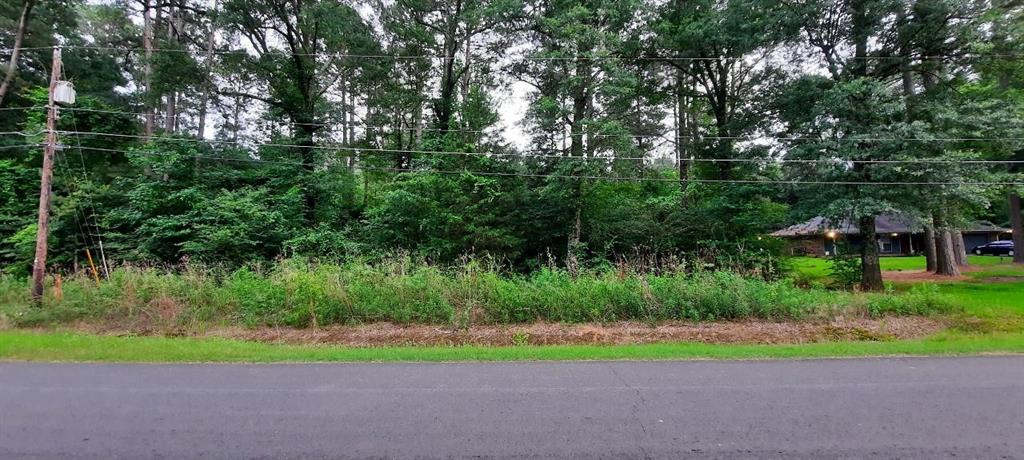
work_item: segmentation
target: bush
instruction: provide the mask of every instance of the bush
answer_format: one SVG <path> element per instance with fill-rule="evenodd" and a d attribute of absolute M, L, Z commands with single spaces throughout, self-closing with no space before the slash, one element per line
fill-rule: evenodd
<path fill-rule="evenodd" d="M 727 271 L 635 273 L 623 269 L 585 272 L 575 277 L 561 269 L 545 268 L 528 275 L 506 273 L 472 260 L 458 267 L 439 267 L 401 257 L 378 263 L 350 262 L 343 265 L 311 263 L 294 259 L 281 261 L 270 267 L 253 265 L 227 273 L 193 264 L 176 271 L 127 266 L 116 269 L 109 280 L 97 285 L 87 276 L 71 276 L 63 283 L 63 300 L 57 301 L 49 288 L 45 309 L 28 306 L 26 279 L 9 276 L 0 278 L 1 298 L 5 303 L 0 312 L 8 321 L 20 325 L 59 323 L 85 320 L 156 329 L 196 328 L 215 323 L 255 326 L 288 326 L 303 327 L 385 321 L 397 323 L 444 324 L 463 328 L 473 324 L 510 324 L 536 321 L 579 322 L 691 320 L 696 321 L 734 320 L 743 318 L 794 319 L 826 314 L 851 305 L 854 295 L 817 288 L 802 289 L 785 280 L 771 281 Z M 866 307 L 870 314 L 925 314 L 950 309 L 949 303 L 933 288 L 919 287 L 906 294 L 885 293 L 868 296 Z"/>
<path fill-rule="evenodd" d="M 859 284 L 862 279 L 862 273 L 861 260 L 859 256 L 849 245 L 844 243 L 837 248 L 829 258 L 830 268 L 829 272 L 835 286 L 846 289 L 850 289 Z"/>
<path fill-rule="evenodd" d="M 939 313 L 948 313 L 956 310 L 956 306 L 949 297 L 942 295 L 935 284 L 916 284 L 909 291 L 901 295 L 895 295 L 891 292 L 880 294 L 870 295 L 868 303 L 868 311 L 871 316 L 878 317 L 889 314 L 896 315 L 927 315 Z"/>

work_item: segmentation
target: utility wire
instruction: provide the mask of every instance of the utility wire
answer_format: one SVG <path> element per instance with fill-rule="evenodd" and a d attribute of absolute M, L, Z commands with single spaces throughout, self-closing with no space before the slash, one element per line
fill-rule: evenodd
<path fill-rule="evenodd" d="M 270 54 L 286 56 L 321 57 L 364 59 L 389 59 L 404 60 L 427 59 L 453 59 L 454 56 L 439 54 L 418 54 L 414 55 L 396 54 L 360 54 L 321 52 L 307 53 L 297 53 L 284 50 L 273 50 L 269 53 L 259 53 L 247 50 L 215 50 L 211 52 L 216 55 L 238 55 L 257 56 L 261 54 Z M 745 56 L 626 56 L 604 55 L 534 56 L 520 56 L 515 59 L 543 61 L 610 60 L 627 61 L 631 60 L 654 61 L 735 61 L 749 59 Z M 972 58 L 1017 59 L 1024 57 L 1023 53 L 963 53 L 954 55 L 924 55 L 920 56 L 906 55 L 851 56 L 847 59 L 866 60 L 935 60 Z M 60 45 L 56 46 L 22 47 L 22 51 L 50 50 L 56 47 L 67 49 L 87 49 L 131 53 L 148 51 L 144 48 L 130 47 L 117 47 L 93 45 Z M 192 50 L 171 48 L 151 48 L 150 52 L 161 53 L 194 54 Z M 3 49 L 2 52 L 11 53 L 12 49 Z"/>
<path fill-rule="evenodd" d="M 92 223 L 97 233 L 98 247 L 102 266 L 105 278 L 109 279 L 109 268 L 103 243 L 103 231 L 99 224 L 97 211 L 91 194 L 87 194 L 86 197 L 90 209 L 92 213 Z M 78 150 L 81 169 L 86 182 L 91 182 L 89 178 L 88 169 L 85 163 L 85 156 L 82 147 L 80 135 L 75 135 L 76 145 Z M 77 133 L 77 119 L 72 111 L 71 116 L 72 125 Z M 85 223 L 88 225 L 88 218 Z"/>
<path fill-rule="evenodd" d="M 430 151 L 424 150 L 368 148 L 347 146 L 336 144 L 306 146 L 306 145 L 267 142 L 257 144 L 253 147 L 306 148 L 321 150 L 333 150 L 350 151 L 358 153 L 385 153 L 466 156 L 501 157 L 520 158 L 524 159 L 537 158 L 571 160 L 647 161 L 668 160 L 677 161 L 675 157 L 661 156 L 624 157 L 620 156 L 600 156 L 584 157 L 533 153 L 541 150 L 528 151 L 524 153 Z M 1024 160 L 983 160 L 961 159 L 892 159 L 888 160 L 824 159 L 755 158 L 685 158 L 679 161 L 714 163 L 754 163 L 855 164 L 971 164 L 980 165 L 987 164 L 1000 165 L 1024 164 Z M 240 141 L 163 137 L 149 137 L 138 135 L 73 131 L 64 130 L 57 133 L 80 136 L 85 135 L 138 139 L 159 139 L 165 141 L 207 144 L 234 144 L 246 147 L 247 143 Z M 33 144 L 0 146 L 0 149 L 29 147 Z M 9 132 L 0 134 L 25 134 Z"/>
<path fill-rule="evenodd" d="M 911 185 L 948 186 L 952 185 L 965 186 L 1024 186 L 1024 182 L 1006 182 L 1002 181 L 982 182 L 960 182 L 950 181 L 928 182 L 890 181 L 839 181 L 811 180 L 701 179 L 660 178 L 586 175 L 518 173 L 493 172 L 466 170 L 442 170 L 430 168 L 391 168 L 360 165 L 361 170 L 401 173 L 406 172 L 416 172 L 446 174 L 466 174 L 487 176 L 576 179 L 583 179 L 615 181 L 658 182 L 677 183 L 681 182 L 735 184 L 821 185 L 869 185 L 886 186 Z M 136 151 L 90 147 L 82 146 L 83 150 L 145 156 L 174 156 L 180 158 L 190 158 L 210 160 L 262 164 L 272 164 L 296 166 L 304 166 L 302 162 L 233 157 L 198 155 L 178 155 L 173 153 Z"/>
<path fill-rule="evenodd" d="M 771 140 L 780 141 L 856 142 L 1001 142 L 1024 141 L 1024 137 L 1002 137 L 998 138 L 980 137 L 909 137 L 905 138 L 887 137 L 863 137 L 825 138 L 810 136 L 705 136 L 686 136 L 658 134 L 603 133 L 579 133 L 587 137 L 610 138 L 648 138 L 657 139 L 724 140 L 743 141 L 750 142 Z M 89 112 L 143 116 L 148 115 L 144 112 L 137 112 L 67 107 L 61 109 L 76 112 Z M 421 131 L 429 131 L 482 134 L 491 134 L 489 130 L 472 130 L 453 128 L 446 129 L 440 128 L 420 128 Z M 365 130 L 389 130 L 393 132 L 400 130 L 412 130 L 413 128 L 385 125 L 375 125 L 357 124 Z M 339 123 L 303 123 L 303 125 L 322 126 L 339 126 Z M 34 135 L 16 132 L 0 132 L 0 134 Z M 173 116 L 175 118 L 188 116 L 180 113 Z M 292 124 L 286 122 L 280 124 Z"/>
<path fill-rule="evenodd" d="M 35 109 L 45 109 L 45 106 L 30 106 L 28 107 L 8 107 L 0 108 L 0 112 L 13 111 L 25 111 Z"/>
<path fill-rule="evenodd" d="M 47 131 L 41 130 L 42 131 L 32 132 L 10 131 L 0 131 L 0 135 L 12 135 L 26 137 L 30 137 L 37 136 L 46 132 Z"/>
<path fill-rule="evenodd" d="M 792 137 L 773 137 L 755 138 L 728 136 L 708 136 L 699 138 L 705 140 L 718 140 L 727 139 L 752 141 L 763 139 L 771 139 L 787 141 L 800 140 L 827 142 L 847 141 L 852 142 L 887 142 L 920 141 L 926 142 L 935 141 L 957 142 L 962 141 L 1024 141 L 1024 137 L 988 138 L 969 137 L 957 138 L 952 137 L 938 138 L 891 138 L 869 137 L 849 137 L 834 139 L 804 136 Z M 165 137 L 148 137 L 141 135 L 110 133 L 59 131 L 66 134 L 79 134 L 120 137 L 143 139 L 158 139 L 173 141 L 208 143 L 230 143 L 246 145 L 245 141 L 233 141 L 209 139 Z M 295 144 L 285 144 L 263 143 L 259 145 L 283 147 L 311 147 Z"/>
<path fill-rule="evenodd" d="M 60 181 L 69 198 L 73 195 L 70 185 L 72 182 L 70 172 L 70 164 L 63 151 L 58 151 L 54 154 L 58 168 L 54 168 L 64 180 Z M 81 235 L 81 243 L 89 247 L 95 247 L 95 243 L 91 235 L 82 224 L 82 220 L 87 220 L 87 218 L 80 219 L 79 214 L 81 211 L 76 205 L 72 213 L 76 225 Z"/>
<path fill-rule="evenodd" d="M 542 158 L 549 159 L 572 160 L 614 161 L 677 160 L 671 157 L 648 157 L 598 156 L 586 157 L 562 155 L 527 153 L 473 152 L 436 151 L 404 149 L 365 148 L 333 144 L 306 145 L 267 142 L 269 143 L 258 143 L 253 147 L 308 148 L 317 150 L 348 151 L 359 153 L 382 153 L 463 156 L 502 157 L 529 159 Z M 1024 164 L 1024 160 L 990 160 L 952 159 L 860 160 L 828 159 L 749 158 L 688 158 L 680 161 L 715 163 L 795 163 L 818 164 Z M 246 146 L 244 141 L 213 140 L 169 137 L 154 137 L 149 139 L 158 139 L 166 141 L 206 144 L 232 144 Z M 89 135 L 138 139 L 147 139 L 145 136 L 128 134 L 69 131 L 59 131 L 64 134 Z"/>
<path fill-rule="evenodd" d="M 825 142 L 837 141 L 862 142 L 894 141 L 935 142 L 1024 141 L 1024 137 L 1003 137 L 997 138 L 975 137 L 946 137 L 924 138 L 888 138 L 870 137 L 860 138 L 854 137 L 834 139 L 823 139 L 819 137 L 805 136 L 691 136 L 655 134 L 609 133 L 580 133 L 586 137 L 613 138 L 619 138 L 628 137 L 635 138 L 711 140 L 759 141 L 764 140 L 797 141 L 815 140 Z M 69 107 L 62 110 L 143 116 L 148 115 L 144 112 L 136 112 Z M 473 130 L 454 128 L 445 129 L 441 128 L 424 128 L 420 131 L 436 132 L 449 132 L 479 134 L 491 134 L 489 130 Z M 391 125 L 377 125 L 357 124 L 365 130 L 389 130 L 393 132 L 400 130 L 411 130 L 415 128 L 407 127 L 398 127 Z M 339 123 L 302 123 L 306 126 L 339 126 Z M 175 118 L 187 115 L 179 112 Z M 292 124 L 285 122 L 280 122 L 280 124 Z"/>

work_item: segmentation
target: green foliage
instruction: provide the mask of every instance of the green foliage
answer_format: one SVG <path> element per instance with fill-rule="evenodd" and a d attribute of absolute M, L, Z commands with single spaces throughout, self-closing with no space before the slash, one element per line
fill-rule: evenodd
<path fill-rule="evenodd" d="M 25 227 L 2 241 L 4 249 L 0 249 L 0 260 L 5 260 L 10 261 L 9 265 L 3 268 L 2 272 L 18 275 L 22 275 L 27 273 L 31 270 L 34 257 L 35 242 L 37 234 L 37 227 L 33 224 Z"/>
<path fill-rule="evenodd" d="M 295 213 L 300 207 L 298 194 L 293 192 L 282 196 L 271 196 L 266 189 L 240 189 L 232 191 L 222 191 L 205 202 L 194 203 L 190 212 L 186 217 L 193 232 L 191 238 L 181 244 L 181 250 L 184 255 L 207 261 L 224 261 L 236 263 L 266 259 L 280 253 L 282 246 L 293 228 L 293 223 L 298 217 Z"/>
<path fill-rule="evenodd" d="M 0 160 L 0 240 L 8 240 L 23 232 L 26 227 L 34 224 L 33 213 L 38 205 L 38 200 L 33 200 L 33 191 L 38 196 L 38 183 L 34 176 L 38 176 L 36 171 L 27 165 L 12 160 Z M 0 266 L 13 263 L 21 256 L 13 243 L 5 243 L 0 249 Z"/>
<path fill-rule="evenodd" d="M 942 293 L 937 285 L 922 283 L 914 285 L 907 293 L 899 295 L 882 294 L 878 295 L 872 295 L 868 301 L 868 311 L 872 316 L 877 317 L 888 315 L 925 315 L 939 313 L 949 313 L 957 310 L 958 306 L 947 296 Z"/>
<path fill-rule="evenodd" d="M 0 314 L 17 325 L 56 324 L 81 320 L 149 330 L 195 329 L 218 323 L 252 326 L 288 326 L 303 327 L 385 321 L 402 324 L 441 324 L 464 328 L 474 324 L 509 324 L 542 321 L 574 323 L 584 322 L 689 320 L 694 321 L 737 320 L 751 318 L 778 320 L 827 315 L 859 304 L 847 294 L 815 289 L 801 289 L 786 281 L 767 281 L 726 271 L 667 272 L 659 275 L 642 274 L 626 269 L 585 272 L 574 276 L 561 269 L 545 268 L 528 275 L 503 272 L 477 261 L 469 261 L 458 267 L 435 267 L 406 257 L 398 257 L 377 263 L 315 264 L 291 258 L 269 266 L 253 265 L 227 273 L 192 263 L 175 270 L 124 266 L 98 285 L 88 276 L 71 276 L 64 281 L 62 300 L 53 299 L 50 287 L 44 310 L 30 305 L 25 294 L 25 277 L 0 276 L 0 296 L 6 303 Z M 948 310 L 950 304 L 933 290 L 920 289 L 906 295 L 895 293 L 873 295 L 867 303 L 871 314 L 922 314 Z"/>
<path fill-rule="evenodd" d="M 838 244 L 829 257 L 829 274 L 834 285 L 844 289 L 849 289 L 860 283 L 862 276 L 862 271 L 861 260 L 858 253 L 854 252 L 850 246 L 844 242 L 842 244 Z"/>
<path fill-rule="evenodd" d="M 345 264 L 362 257 L 377 262 L 399 251 L 445 265 L 467 256 L 490 257 L 522 276 L 552 276 L 572 258 L 590 272 L 644 259 L 642 273 L 660 273 L 676 259 L 772 280 L 779 278 L 779 244 L 762 236 L 795 220 L 817 215 L 852 219 L 892 210 L 923 216 L 942 208 L 955 225 L 983 216 L 999 224 L 1009 219 L 992 204 L 1004 197 L 1006 188 L 961 185 L 971 181 L 1019 181 L 1019 170 L 963 161 L 1022 159 L 1021 62 L 993 57 L 1021 52 L 1021 6 L 965 2 L 693 0 L 687 2 L 470 0 L 396 0 L 367 16 L 351 4 L 322 0 L 228 0 L 212 10 L 199 3 L 152 5 L 153 53 L 129 51 L 144 42 L 141 13 L 123 3 L 38 2 L 13 87 L 0 114 L 0 181 L 0 266 L 19 274 L 26 268 L 27 230 L 35 220 L 48 65 L 48 45 L 64 43 L 64 76 L 79 89 L 76 105 L 62 110 L 50 234 L 50 267 L 68 271 L 87 248 L 96 253 L 100 234 L 111 261 L 169 265 L 191 259 L 232 269 L 289 256 Z M 502 92 L 510 75 L 525 83 L 528 106 L 514 128 Z M 21 2 L 0 6 L 0 30 L 14 31 Z M 944 186 L 837 186 L 829 182 L 946 182 Z M 904 95 L 895 84 L 907 71 L 912 89 Z M 142 130 L 148 112 L 154 113 L 154 135 Z M 273 321 L 313 322 L 312 313 Z M 453 307 L 449 313 L 461 319 L 472 309 Z M 943 57 L 903 62 L 897 56 Z M 859 43 L 868 55 L 850 58 Z M 777 163 L 778 157 L 809 163 Z"/>

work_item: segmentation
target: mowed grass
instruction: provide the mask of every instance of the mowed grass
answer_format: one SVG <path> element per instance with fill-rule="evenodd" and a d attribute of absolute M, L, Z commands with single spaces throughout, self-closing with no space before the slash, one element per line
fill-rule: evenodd
<path fill-rule="evenodd" d="M 1009 332 L 1014 333 L 1024 332 L 1024 266 L 1013 263 L 1010 257 L 976 256 L 970 255 L 969 264 L 980 269 L 964 272 L 969 280 L 934 283 L 940 293 L 957 305 L 961 312 L 951 317 L 953 330 L 976 334 L 985 334 Z M 795 276 L 822 281 L 828 280 L 830 266 L 827 259 L 801 257 L 791 260 L 791 268 Z M 888 257 L 880 259 L 883 271 L 925 270 L 924 257 Z M 921 282 L 895 282 L 890 284 L 896 291 L 904 291 Z"/>
<path fill-rule="evenodd" d="M 828 258 L 800 257 L 794 257 L 789 260 L 791 272 L 813 279 L 824 279 L 830 275 L 831 265 Z M 880 263 L 882 271 L 917 271 L 926 269 L 925 259 L 923 256 L 901 256 L 897 257 L 880 257 Z M 1017 273 L 1024 273 L 1024 269 L 1013 265 L 1011 257 L 982 256 L 969 255 L 968 260 L 971 265 L 987 267 L 1000 266 L 1007 268 L 1010 274 Z"/>
<path fill-rule="evenodd" d="M 963 307 L 965 313 L 985 317 L 994 317 L 1002 315 L 1024 315 L 1024 265 L 1014 264 L 1009 257 L 982 256 L 970 255 L 968 260 L 970 264 L 981 269 L 964 273 L 971 280 L 945 283 L 935 283 L 941 293 L 948 296 L 959 306 Z M 791 258 L 791 270 L 798 276 L 823 279 L 828 277 L 830 267 L 828 259 L 804 257 Z M 925 270 L 925 257 L 886 257 L 881 259 L 882 271 L 892 271 Z M 907 290 L 915 283 L 892 283 L 897 290 Z M 1013 281 L 1017 277 L 1020 281 Z"/>
<path fill-rule="evenodd" d="M 825 358 L 840 357 L 960 355 L 986 353 L 1024 353 L 1024 333 L 973 334 L 958 332 L 944 332 L 923 340 L 882 342 L 834 342 L 788 345 L 718 345 L 698 343 L 676 343 L 612 346 L 422 347 L 351 348 L 332 346 L 289 346 L 220 339 L 141 337 L 118 337 L 60 333 L 36 333 L 25 331 L 0 331 L 0 359 L 60 362 L 232 362 L 255 363 L 294 362 L 427 362 L 482 361 L 622 360 L 733 359 Z"/>

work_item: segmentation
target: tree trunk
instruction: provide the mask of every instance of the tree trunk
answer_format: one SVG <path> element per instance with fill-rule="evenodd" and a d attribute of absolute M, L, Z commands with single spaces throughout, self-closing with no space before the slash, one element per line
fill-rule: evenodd
<path fill-rule="evenodd" d="M 177 124 L 176 122 L 177 116 L 177 91 L 169 91 L 166 96 L 164 115 L 164 131 L 167 133 L 175 133 Z M 167 23 L 167 36 L 168 40 L 176 40 L 175 27 L 175 10 L 173 6 L 168 6 Z"/>
<path fill-rule="evenodd" d="M 1022 215 L 1022 195 L 1011 189 L 1008 193 L 1008 208 L 1011 225 L 1011 233 L 1014 247 L 1013 264 L 1024 264 L 1024 215 Z M 1014 66 L 1003 66 L 998 79 L 999 90 L 1004 93 L 1010 89 L 1011 78 Z M 1008 42 L 1000 21 L 996 21 L 992 41 L 997 44 L 997 50 L 1004 50 Z M 1002 1 L 997 8 L 1004 9 L 1006 13 L 1012 5 L 1010 1 Z"/>
<path fill-rule="evenodd" d="M 716 158 L 730 159 L 734 157 L 734 142 L 730 128 L 728 117 L 728 104 L 727 93 L 723 90 L 720 98 L 715 98 L 722 102 L 717 102 L 713 110 L 715 114 L 716 134 L 719 138 L 716 144 Z M 717 179 L 722 180 L 730 180 L 732 173 L 733 163 L 730 161 L 717 162 Z"/>
<path fill-rule="evenodd" d="M 959 276 L 960 272 L 956 263 L 956 259 L 953 244 L 953 239 L 949 228 L 946 226 L 944 217 L 937 212 L 933 218 L 936 231 L 936 274 L 946 276 Z"/>
<path fill-rule="evenodd" d="M 860 218 L 860 232 L 862 239 L 861 247 L 862 257 L 862 289 L 867 290 L 879 290 L 883 288 L 879 258 L 879 249 L 877 241 L 875 221 L 874 215 Z M 868 33 L 867 5 L 865 0 L 851 0 L 850 4 L 851 16 L 851 33 L 854 38 L 854 59 L 850 67 L 851 74 L 855 77 L 866 77 L 867 62 L 866 64 Z"/>
<path fill-rule="evenodd" d="M 569 150 L 570 156 L 576 157 L 580 157 L 584 156 L 585 149 L 584 142 L 583 124 L 587 114 L 588 96 L 588 76 L 591 71 L 590 66 L 585 59 L 577 58 L 574 73 L 576 83 L 572 90 L 572 117 L 570 127 L 570 146 Z"/>
<path fill-rule="evenodd" d="M 465 104 L 467 100 L 468 102 L 471 85 L 472 72 L 471 61 L 472 57 L 471 53 L 472 37 L 467 37 L 464 52 L 465 71 L 463 75 L 461 90 L 461 95 L 462 103 Z"/>
<path fill-rule="evenodd" d="M 372 125 L 375 121 L 377 117 L 376 115 L 376 111 L 372 105 L 370 105 L 370 101 L 367 99 L 366 106 L 366 114 L 364 120 L 364 140 L 371 146 L 377 146 L 377 135 L 376 131 Z"/>
<path fill-rule="evenodd" d="M 339 83 L 339 88 L 341 103 L 341 123 L 340 123 L 342 138 L 342 144 L 347 146 L 351 142 L 348 136 L 349 112 L 347 108 L 348 99 L 347 94 L 348 91 L 347 76 L 341 76 Z"/>
<path fill-rule="evenodd" d="M 965 244 L 962 232 L 958 229 L 951 230 L 951 235 L 953 240 L 953 244 L 955 263 L 961 267 L 969 266 Z"/>
<path fill-rule="evenodd" d="M 307 225 L 312 226 L 316 224 L 317 197 L 314 189 L 315 179 L 315 138 L 316 128 L 311 121 L 305 121 L 297 124 L 298 131 L 300 136 L 297 143 L 299 146 L 304 177 L 301 180 L 301 186 L 304 202 L 303 216 Z"/>
<path fill-rule="evenodd" d="M 567 271 L 574 277 L 579 275 L 580 266 L 579 265 L 578 254 L 581 244 L 581 203 L 577 202 L 575 208 L 575 216 L 573 225 L 567 245 L 566 266 Z"/>
<path fill-rule="evenodd" d="M 910 59 L 909 58 L 900 59 L 900 68 L 902 89 L 904 98 L 905 108 L 905 118 L 908 123 L 912 121 L 912 108 L 914 93 L 915 95 L 913 76 Z M 899 35 L 900 45 L 899 51 L 901 56 L 910 56 L 911 38 L 904 36 L 904 30 L 901 26 Z M 901 6 L 897 14 L 897 22 L 902 23 L 906 20 L 907 11 Z"/>
<path fill-rule="evenodd" d="M 204 67 L 205 71 L 202 95 L 199 109 L 198 120 L 197 136 L 201 138 L 205 137 L 206 120 L 208 112 L 208 106 L 213 86 L 212 79 L 212 68 L 214 55 L 215 41 L 214 21 L 211 19 L 206 39 L 207 39 Z M 216 1 L 213 13 L 216 17 Z"/>
<path fill-rule="evenodd" d="M 2 84 L 0 84 L 0 105 L 1 107 L 5 97 L 11 86 L 18 69 L 18 62 L 23 40 L 26 32 L 30 15 L 36 0 L 25 0 L 19 20 L 11 52 L 11 55 Z"/>
<path fill-rule="evenodd" d="M 868 61 L 866 60 L 870 33 L 870 20 L 868 16 L 869 0 L 850 0 L 849 5 L 851 13 L 851 29 L 850 33 L 854 40 L 854 61 L 849 65 L 851 74 L 855 77 L 863 77 L 867 76 Z"/>
<path fill-rule="evenodd" d="M 413 117 L 413 126 L 414 130 L 411 143 L 410 150 L 416 150 L 420 148 L 422 144 L 423 134 L 424 129 L 423 122 L 423 112 L 424 110 L 422 96 L 415 102 Z M 400 162 L 411 164 L 411 153 L 404 153 L 398 155 Z M 418 81 L 416 90 L 418 95 L 424 94 L 424 85 L 422 81 Z"/>
<path fill-rule="evenodd" d="M 862 238 L 861 251 L 862 273 L 861 288 L 865 291 L 878 291 L 884 288 L 881 272 L 879 254 L 879 248 L 877 242 L 877 237 L 875 216 L 866 216 L 859 219 L 859 228 Z"/>
<path fill-rule="evenodd" d="M 355 109 L 356 103 L 356 98 L 355 89 L 350 85 L 348 92 L 349 95 L 348 112 L 347 116 L 349 121 L 348 126 L 348 138 L 350 143 L 355 143 L 356 141 L 355 135 L 356 117 L 356 113 Z M 366 115 L 369 115 L 368 110 Z"/>
<path fill-rule="evenodd" d="M 459 83 L 455 71 L 455 56 L 458 52 L 460 43 L 457 37 L 459 21 L 462 11 L 463 4 L 462 0 L 456 0 L 454 11 L 444 35 L 443 46 L 445 55 L 441 78 L 441 86 L 438 99 L 434 108 L 440 136 L 444 136 L 448 133 L 454 109 L 454 103 L 457 88 Z"/>
<path fill-rule="evenodd" d="M 176 130 L 176 125 L 177 113 L 176 106 L 177 96 L 176 92 L 172 91 L 166 95 L 166 101 L 164 119 L 164 131 L 167 133 L 174 133 Z"/>
<path fill-rule="evenodd" d="M 960 272 L 956 263 L 953 247 L 953 241 L 951 233 L 948 229 L 944 228 L 937 231 L 936 245 L 937 247 L 937 268 L 935 273 L 938 275 L 951 276 L 959 276 Z"/>
<path fill-rule="evenodd" d="M 1019 264 L 1024 264 L 1024 215 L 1022 215 L 1022 199 L 1021 195 L 1011 191 L 1009 195 L 1009 210 L 1011 221 L 1011 233 L 1014 246 L 1013 262 Z"/>
<path fill-rule="evenodd" d="M 926 271 L 931 272 L 935 272 L 937 268 L 937 261 L 936 236 L 934 228 L 930 223 L 924 226 L 924 239 L 926 266 Z"/>
<path fill-rule="evenodd" d="M 152 78 L 152 65 L 151 63 L 153 51 L 153 21 L 150 15 L 150 0 L 143 0 L 143 44 L 145 59 L 143 84 L 144 83 L 146 93 L 144 134 L 147 139 L 153 136 L 155 125 L 155 115 L 151 100 Z"/>
<path fill-rule="evenodd" d="M 681 187 L 685 189 L 689 179 L 690 159 L 689 139 L 687 137 L 689 117 L 689 106 L 686 92 L 688 83 L 688 78 L 682 69 L 677 69 L 676 74 L 676 104 L 674 109 L 676 132 L 677 159 L 680 183 Z"/>
<path fill-rule="evenodd" d="M 232 118 L 232 124 L 231 128 L 232 136 L 232 142 L 237 145 L 240 137 L 241 108 L 241 97 L 237 95 L 234 99 Z"/>

